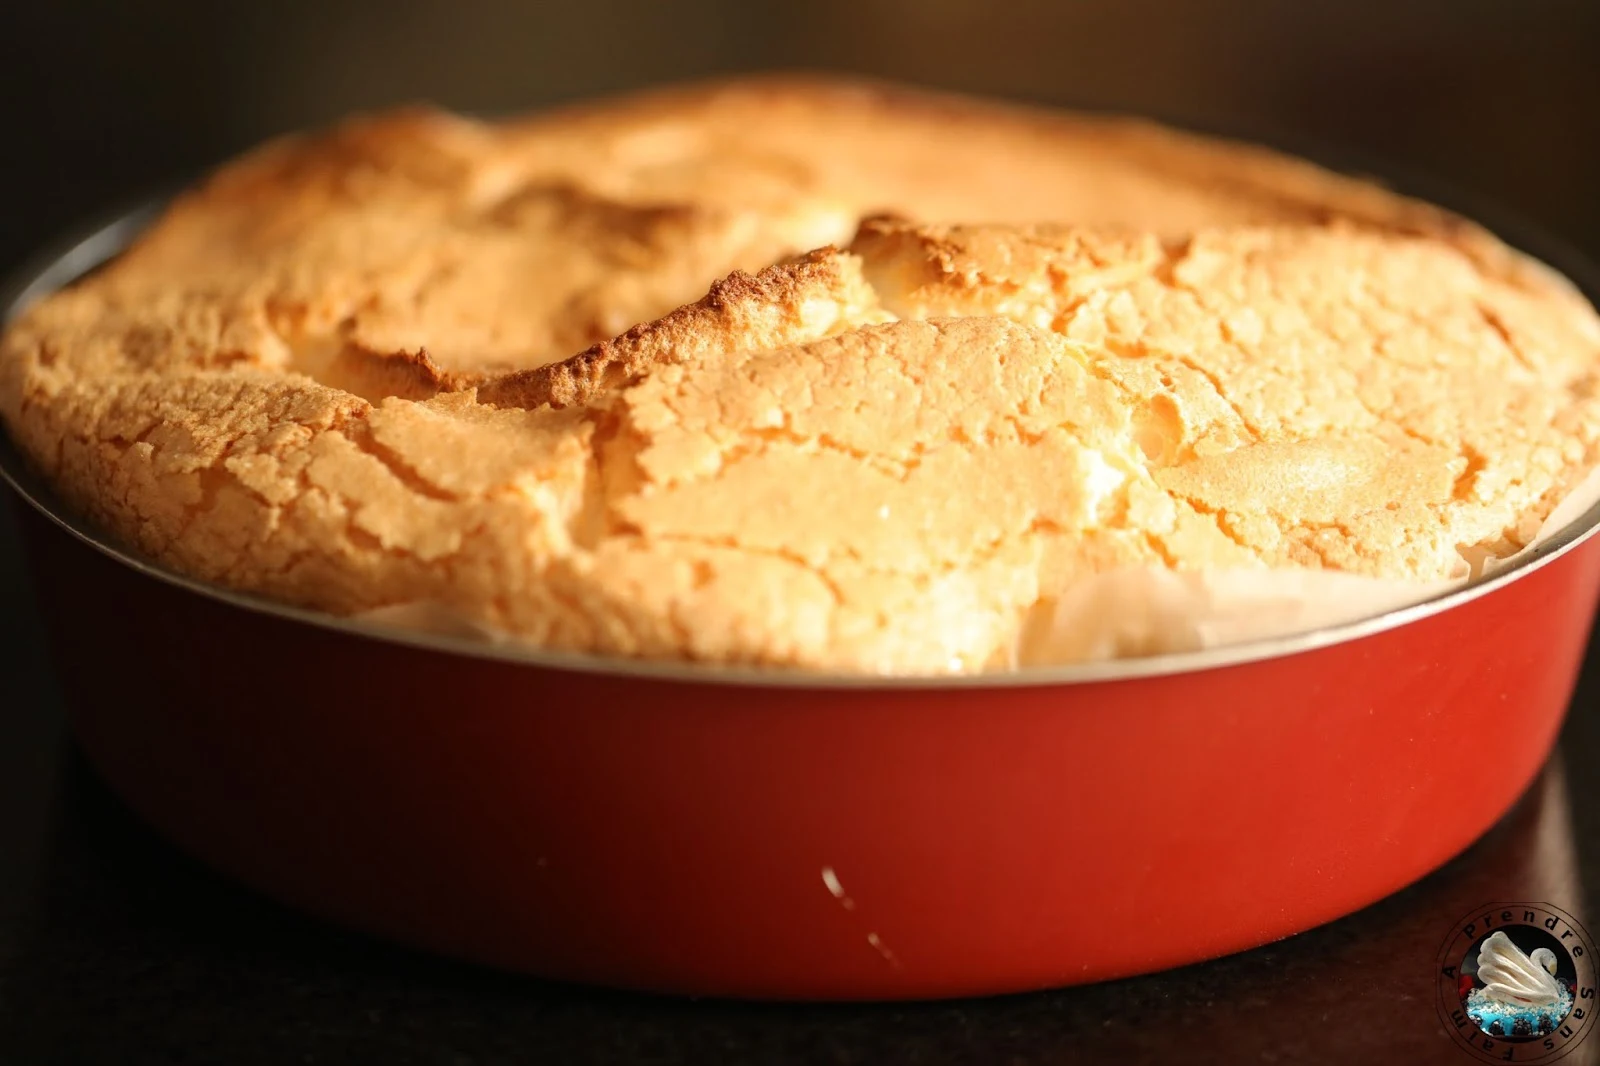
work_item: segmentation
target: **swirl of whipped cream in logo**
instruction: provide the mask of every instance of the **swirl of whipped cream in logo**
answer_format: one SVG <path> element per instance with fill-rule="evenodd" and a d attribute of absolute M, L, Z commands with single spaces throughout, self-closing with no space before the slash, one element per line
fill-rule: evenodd
<path fill-rule="evenodd" d="M 1535 1006 L 1554 1005 L 1560 998 L 1561 990 L 1554 976 L 1557 964 L 1555 953 L 1547 948 L 1536 948 L 1530 956 L 1523 953 L 1503 932 L 1497 931 L 1484 941 L 1479 950 L 1477 969 L 1479 978 L 1484 982 L 1483 996 L 1498 1003 Z"/>

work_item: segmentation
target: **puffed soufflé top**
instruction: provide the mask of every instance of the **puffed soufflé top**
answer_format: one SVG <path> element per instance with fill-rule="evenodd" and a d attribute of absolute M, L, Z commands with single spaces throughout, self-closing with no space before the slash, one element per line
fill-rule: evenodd
<path fill-rule="evenodd" d="M 0 413 L 23 450 L 73 507 L 140 551 L 193 577 L 341 614 L 423 603 L 544 647 L 619 655 L 896 674 L 979 670 L 1004 665 L 1022 630 L 1076 579 L 1118 568 L 1320 568 L 1419 581 L 1459 577 L 1526 544 L 1554 505 L 1600 460 L 1600 319 L 1564 279 L 1447 212 L 1265 150 L 1199 138 L 1139 121 L 1079 116 L 850 81 L 769 77 L 659 90 L 492 124 L 421 109 L 374 115 L 255 149 L 183 195 L 113 264 L 28 308 L 0 344 Z"/>

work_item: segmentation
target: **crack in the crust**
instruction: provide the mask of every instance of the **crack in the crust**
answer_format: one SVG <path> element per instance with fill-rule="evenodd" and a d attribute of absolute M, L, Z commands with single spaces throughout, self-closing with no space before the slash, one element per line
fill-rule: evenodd
<path fill-rule="evenodd" d="M 994 561 L 1010 544 L 1042 535 L 1084 536 L 1086 530 L 1066 526 L 1049 518 L 1034 513 L 1025 523 L 999 533 L 954 559 L 933 559 L 911 572 L 869 561 L 859 550 L 840 544 L 829 545 L 829 555 L 814 562 L 792 549 L 747 544 L 731 534 L 711 534 L 633 529 L 625 532 L 643 542 L 656 541 L 693 544 L 763 557 L 778 558 L 816 575 L 831 592 L 836 605 L 842 605 L 845 599 L 842 586 L 828 571 L 829 564 L 845 559 L 871 574 L 901 577 L 915 576 L 931 582 L 959 573 L 971 573 Z M 1129 527 L 1125 521 L 1102 522 L 1098 528 L 1108 533 L 1138 533 L 1148 539 L 1155 535 Z M 1176 565 L 1177 560 L 1161 542 L 1149 545 L 1168 565 Z M 708 572 L 697 566 L 694 585 L 698 589 L 709 582 Z M 1125 487 L 1118 496 L 1125 496 Z"/>
<path fill-rule="evenodd" d="M 1412 328 L 1431 338 L 1438 339 L 1437 323 L 1408 304 L 1394 302 L 1386 292 L 1369 284 L 1370 278 L 1363 276 L 1359 285 L 1360 294 L 1370 300 L 1379 310 L 1402 320 Z M 1379 331 L 1387 336 L 1386 331 Z"/>
<path fill-rule="evenodd" d="M 1171 243 L 1163 242 L 1161 259 L 1155 266 L 1150 275 L 1170 291 L 1187 293 L 1202 301 L 1206 294 L 1180 276 L 1179 269 L 1194 253 L 1194 234 L 1189 234 Z"/>
<path fill-rule="evenodd" d="M 174 535 L 175 540 L 183 540 L 201 518 L 214 512 L 222 490 L 237 479 L 221 465 L 219 460 L 218 464 L 202 467 L 195 471 L 201 494 L 199 500 L 185 508 L 185 518 Z"/>
<path fill-rule="evenodd" d="M 137 444 L 144 444 L 149 443 L 151 437 L 163 424 L 159 418 L 148 424 L 131 438 L 121 434 L 113 434 L 99 439 L 103 442 L 120 449 L 127 451 Z"/>
<path fill-rule="evenodd" d="M 1257 440 L 1264 440 L 1264 434 L 1259 425 L 1246 416 L 1224 387 L 1220 377 L 1191 357 L 1172 352 L 1164 353 L 1195 372 L 1201 374 Z M 1410 307 L 1394 304 L 1384 294 L 1363 285 L 1361 290 L 1381 309 L 1403 319 L 1413 327 L 1434 338 L 1437 334 L 1436 324 Z M 1376 424 L 1392 427 L 1411 439 L 1430 445 L 1438 443 L 1427 435 L 1374 409 L 1360 394 L 1359 389 L 1352 389 L 1348 394 Z M 1206 294 L 1183 281 L 1175 272 L 1180 256 L 1171 261 L 1171 268 L 1165 274 L 1164 280 L 1170 288 L 1189 292 L 1205 307 L 1204 298 Z M 1243 353 L 1224 316 L 1218 316 L 1223 336 L 1235 352 Z M 1497 321 L 1489 322 L 1492 327 L 1503 330 L 1504 324 Z M 1502 333 L 1509 346 L 1516 350 L 1509 337 Z M 1323 333 L 1323 339 L 1331 342 L 1335 339 Z M 1187 241 L 1183 247 L 1186 255 L 1189 245 Z M 1381 345 L 1384 339 L 1381 335 L 1377 343 Z"/>
<path fill-rule="evenodd" d="M 1163 373 L 1162 383 L 1167 392 L 1146 396 L 1139 393 L 1109 370 L 1103 361 L 1086 354 L 1076 360 L 1092 377 L 1112 387 L 1128 411 L 1134 424 L 1136 441 L 1152 423 L 1143 420 L 1151 416 L 1154 404 L 1159 400 L 1175 402 L 1173 385 L 1169 377 Z M 1172 453 L 1158 465 L 1142 444 L 1137 445 L 1144 456 L 1142 471 L 1148 476 L 1152 470 L 1169 466 L 1193 455 L 1193 445 L 1183 443 L 1181 429 L 1173 443 Z M 1103 347 L 1115 358 L 1127 360 L 1145 357 L 1143 352 L 1136 356 L 1127 354 L 1121 341 L 1108 341 Z"/>
<path fill-rule="evenodd" d="M 271 527 L 280 528 L 286 508 L 272 501 L 238 477 L 226 465 L 243 438 L 228 441 L 213 461 L 192 471 L 200 484 L 200 499 L 182 507 L 182 520 L 169 539 L 173 544 L 185 540 L 197 523 L 214 514 L 219 496 L 226 487 L 239 490 L 260 506 Z M 361 501 L 319 488 L 320 492 L 343 505 L 343 536 L 354 548 L 436 567 L 461 554 L 459 549 L 425 562 L 415 553 L 399 545 L 387 544 L 355 522 Z M 341 432 L 366 454 L 373 456 L 418 495 L 460 503 L 462 498 L 418 488 L 426 483 L 395 456 L 390 454 L 353 423 L 358 420 L 343 419 L 329 429 Z M 286 562 L 269 570 L 258 569 L 247 548 L 232 565 L 220 571 L 217 578 L 236 587 L 264 588 L 274 577 L 280 578 L 309 558 L 326 554 L 322 548 L 310 548 L 291 553 Z M 296 473 L 296 497 L 302 496 L 312 488 L 304 469 Z M 240 572 L 248 567 L 253 572 L 251 582 L 240 582 Z M 481 531 L 482 524 L 462 534 L 463 543 L 474 532 Z M 142 442 L 157 426 L 153 426 L 139 436 Z M 134 445 L 128 441 L 121 450 L 124 456 Z"/>
<path fill-rule="evenodd" d="M 1478 301 L 1476 308 L 1486 325 L 1499 337 L 1513 357 L 1524 369 L 1534 374 L 1542 374 L 1543 370 L 1535 360 L 1531 358 L 1512 330 L 1496 310 L 1484 303 Z"/>
<path fill-rule="evenodd" d="M 684 618 L 678 605 L 669 603 L 662 616 L 672 633 L 674 641 L 679 648 L 690 649 L 695 648 L 694 633 L 694 627 Z M 643 644 L 639 640 L 637 634 L 632 634 L 636 643 Z"/>
<path fill-rule="evenodd" d="M 1483 323 L 1502 341 L 1516 363 L 1524 370 L 1535 375 L 1543 375 L 1546 371 L 1531 358 L 1508 324 L 1495 309 L 1482 300 L 1472 300 L 1471 305 Z M 1437 322 L 1409 305 L 1397 303 L 1385 292 L 1380 289 L 1364 285 L 1361 290 L 1379 309 L 1404 321 L 1412 328 L 1436 344 L 1443 340 Z M 1393 337 L 1392 333 L 1380 331 L 1379 342 L 1384 344 Z"/>
<path fill-rule="evenodd" d="M 596 443 L 591 452 L 585 473 L 579 505 L 570 517 L 567 526 L 568 539 L 578 548 L 589 551 L 595 550 L 599 544 L 614 528 L 614 504 L 605 491 L 604 483 L 606 466 L 601 444 Z"/>
<path fill-rule="evenodd" d="M 1236 545 L 1259 558 L 1261 553 L 1257 548 L 1240 538 L 1225 519 L 1233 517 L 1227 509 L 1215 507 L 1196 497 L 1162 487 L 1172 499 L 1185 503 L 1197 513 L 1209 518 L 1221 534 Z"/>
<path fill-rule="evenodd" d="M 827 562 L 814 563 L 792 549 L 751 545 L 738 541 L 735 537 L 674 532 L 652 532 L 646 536 L 650 540 L 685 543 L 734 551 L 750 555 L 780 559 L 795 565 L 816 576 L 830 594 L 836 606 L 842 606 L 847 598 L 841 585 L 827 570 Z M 852 558 L 856 554 L 844 549 L 839 554 Z"/>
<path fill-rule="evenodd" d="M 216 469 L 229 475 L 232 479 L 233 487 L 241 492 L 274 514 L 281 513 L 282 505 L 273 501 L 264 494 L 227 469 L 225 461 L 229 456 L 225 456 L 217 462 Z M 296 476 L 296 492 L 300 491 L 306 479 L 303 471 Z"/>
<path fill-rule="evenodd" d="M 944 438 L 936 442 L 911 441 L 904 456 L 893 456 L 854 447 L 827 433 L 807 435 L 780 426 L 764 427 L 748 430 L 718 453 L 719 467 L 726 467 L 766 452 L 765 444 L 776 443 L 791 445 L 801 450 L 814 450 L 842 455 L 905 483 L 922 464 L 926 457 L 942 446 L 952 445 L 991 448 L 1005 441 L 996 426 L 1006 427 L 1015 435 L 1017 442 L 1029 446 L 1041 446 L 1053 430 L 1081 434 L 1086 428 L 1070 421 L 1050 424 L 1041 429 L 1028 428 L 1018 414 L 1004 412 L 999 415 L 996 424 L 976 437 L 961 426 L 954 426 Z M 672 487 L 685 483 L 680 478 L 653 482 L 662 487 Z"/>
<path fill-rule="evenodd" d="M 321 557 L 325 554 L 322 549 L 313 547 L 290 552 L 278 565 L 263 569 L 252 554 L 247 552 L 240 553 L 234 564 L 220 571 L 218 581 L 234 587 L 254 587 L 263 590 L 273 582 L 286 580 L 290 573 L 309 560 Z M 255 580 L 247 583 L 240 580 L 240 573 L 248 566 Z"/>
<path fill-rule="evenodd" d="M 169 542 L 181 542 L 203 516 L 214 510 L 221 491 L 227 484 L 238 480 L 223 466 L 239 439 L 227 442 L 212 462 L 184 472 L 195 476 L 200 492 L 200 498 L 194 502 L 180 505 L 181 519 L 176 529 L 171 532 Z M 149 439 L 162 424 L 159 420 L 148 425 L 132 438 L 117 434 L 102 436 L 79 434 L 76 438 L 79 444 L 88 449 L 108 446 L 118 451 L 117 463 L 125 462 L 136 447 L 149 443 Z M 64 458 L 65 437 L 57 441 L 57 467 Z M 138 508 L 125 499 L 122 504 L 137 514 Z M 151 462 L 160 453 L 158 449 L 152 449 Z"/>
<path fill-rule="evenodd" d="M 976 438 L 961 424 L 953 425 L 943 438 L 935 441 L 911 440 L 907 445 L 905 454 L 896 456 L 854 446 L 829 433 L 805 434 L 792 429 L 792 412 L 783 409 L 779 425 L 744 428 L 737 439 L 718 451 L 719 466 L 724 467 L 762 453 L 766 443 L 784 443 L 803 450 L 813 449 L 842 455 L 906 482 L 932 451 L 947 445 L 993 447 L 1003 439 L 993 426 Z M 1089 428 L 1070 419 L 1052 423 L 1041 428 L 1030 428 L 1016 409 L 997 412 L 997 425 L 1007 427 L 1021 444 L 1032 446 L 1042 445 L 1051 432 L 1064 431 L 1081 437 Z M 1143 401 L 1104 368 L 1086 359 L 1069 355 L 1073 362 L 1098 380 L 1111 385 L 1135 411 Z M 1018 409 L 1036 405 L 1048 387 L 1048 383 Z M 664 487 L 682 484 L 679 479 L 655 482 Z"/>
<path fill-rule="evenodd" d="M 845 456 L 905 482 L 918 467 L 929 449 L 923 442 L 913 442 L 910 453 L 902 459 L 856 448 L 828 434 L 808 435 L 796 432 L 783 426 L 769 426 L 744 430 L 738 438 L 717 451 L 719 470 L 765 453 L 769 444 L 787 444 L 803 451 L 811 449 Z M 672 488 L 697 479 L 693 476 L 686 478 L 668 478 L 650 482 L 660 488 Z"/>
<path fill-rule="evenodd" d="M 1195 358 L 1163 348 L 1153 348 L 1138 340 L 1119 337 L 1107 337 L 1093 347 L 1101 349 L 1117 360 L 1135 362 L 1165 357 L 1199 375 L 1210 385 L 1220 401 L 1229 408 L 1252 439 L 1258 442 L 1265 439 L 1265 434 L 1254 420 L 1248 416 L 1224 388 L 1219 375 Z M 1106 369 L 1103 360 L 1096 359 L 1086 351 L 1085 357 L 1077 361 L 1096 378 L 1114 386 L 1125 403 L 1135 415 L 1150 403 L 1153 398 L 1142 396 Z M 1164 378 L 1162 383 L 1170 390 L 1174 386 Z"/>
<path fill-rule="evenodd" d="M 621 452 L 625 419 L 610 410 L 598 410 L 590 441 L 589 457 L 579 506 L 567 522 L 567 534 L 576 547 L 593 551 L 604 538 L 622 530 L 628 525 L 620 515 L 620 505 L 637 494 L 636 485 L 644 481 L 637 465 L 638 446 L 627 452 Z"/>
<path fill-rule="evenodd" d="M 1358 399 L 1357 402 L 1367 411 L 1369 415 L 1383 424 L 1395 428 L 1404 436 L 1419 443 L 1432 447 L 1440 446 L 1442 442 L 1430 435 L 1405 424 L 1385 421 L 1364 402 Z"/>
<path fill-rule="evenodd" d="M 1344 536 L 1353 538 L 1354 534 L 1346 521 L 1336 519 L 1327 521 L 1300 520 L 1292 524 L 1286 532 L 1309 532 L 1313 533 L 1330 532 L 1335 532 Z"/>
<path fill-rule="evenodd" d="M 1278 527 L 1281 535 L 1287 539 L 1294 539 L 1298 535 L 1312 535 L 1329 532 L 1337 534 L 1344 539 L 1351 551 L 1359 555 L 1368 555 L 1362 550 L 1363 543 L 1361 538 L 1346 520 L 1315 521 L 1303 519 L 1290 522 L 1280 520 L 1278 516 L 1269 515 Z M 1230 526 L 1233 513 L 1224 508 L 1216 508 L 1193 496 L 1176 492 L 1170 492 L 1173 498 L 1187 504 L 1200 514 L 1213 518 L 1220 532 L 1238 546 L 1260 558 L 1260 550 L 1239 537 Z M 1294 542 L 1316 552 L 1325 567 L 1342 570 L 1349 568 L 1335 560 L 1327 550 L 1312 544 L 1309 536 Z"/>
<path fill-rule="evenodd" d="M 575 579 L 569 566 L 552 566 L 544 576 L 541 591 L 563 609 L 569 618 L 582 619 L 595 628 L 599 628 L 594 621 L 594 611 L 585 605 L 584 601 L 569 588 L 565 581 L 551 578 L 551 574 L 558 573 L 569 580 Z M 496 594 L 494 608 L 500 612 L 500 618 L 509 624 L 513 615 L 510 598 L 502 591 Z M 623 627 L 637 640 L 637 634 L 633 632 L 627 612 L 613 612 L 606 622 Z"/>
<path fill-rule="evenodd" d="M 356 508 L 347 507 L 344 534 L 351 546 L 360 550 L 387 556 L 391 558 L 419 562 L 423 562 L 415 553 L 399 545 L 387 544 L 377 535 L 359 526 L 355 520 Z M 435 557 L 428 565 L 440 565 L 445 559 Z"/>
<path fill-rule="evenodd" d="M 1292 546 L 1311 552 L 1317 557 L 1323 568 L 1346 573 L 1355 572 L 1345 558 L 1341 558 L 1335 550 L 1319 543 L 1319 534 L 1335 534 L 1347 554 L 1370 562 L 1375 554 L 1345 522 L 1336 520 L 1327 522 L 1299 521 L 1283 530 L 1283 536 Z"/>
<path fill-rule="evenodd" d="M 1150 402 L 1107 369 L 1103 360 L 1095 357 L 1094 349 L 1102 349 L 1117 359 L 1138 360 L 1151 355 L 1140 342 L 1109 336 L 1097 345 L 1086 346 L 1067 335 L 1074 315 L 1095 293 L 1068 294 L 1061 288 L 1071 277 L 1070 271 L 1051 266 L 1051 322 L 1047 330 L 1069 343 L 1067 356 L 1094 378 L 1112 387 L 1135 415 Z M 1262 439 L 1262 431 L 1227 393 L 1217 375 L 1191 358 L 1162 350 L 1161 354 L 1169 356 L 1203 377 L 1249 433 L 1257 440 Z M 1160 255 L 1141 277 L 1152 277 L 1170 288 L 1182 287 L 1175 278 L 1176 265 L 1187 255 L 1192 239 L 1186 238 L 1173 245 L 1163 245 Z M 863 272 L 868 284 L 884 307 L 904 317 L 905 308 L 900 301 L 884 297 L 871 278 L 882 270 L 875 271 L 870 268 Z M 1024 443 L 1040 443 L 1044 432 L 1025 429 L 1016 415 L 1008 413 L 1004 416 Z M 988 318 L 1030 325 L 1009 313 L 978 315 L 957 315 L 961 318 Z M 949 280 L 967 281 L 946 265 L 944 272 Z M 1082 427 L 1066 421 L 1053 428 L 1081 431 Z M 1113 287 L 1127 288 L 1124 280 Z"/>
<path fill-rule="evenodd" d="M 1050 331 L 1064 336 L 1074 316 L 1094 295 L 1093 290 L 1067 295 L 1056 294 L 1057 305 L 1051 309 Z"/>
<path fill-rule="evenodd" d="M 1171 551 L 1167 544 L 1153 531 L 1145 530 L 1139 532 L 1143 543 L 1169 568 L 1176 569 L 1180 561 Z"/>
<path fill-rule="evenodd" d="M 1600 398 L 1600 370 L 1591 369 L 1572 379 L 1565 387 L 1573 406 L 1580 408 L 1588 405 Z"/>
<path fill-rule="evenodd" d="M 370 425 L 363 418 L 346 419 L 339 429 L 351 443 L 365 454 L 377 460 L 398 480 L 417 495 L 443 502 L 462 502 L 464 497 L 446 490 L 428 480 L 398 453 L 378 440 Z"/>
<path fill-rule="evenodd" d="M 1123 399 L 1131 404 L 1143 403 L 1145 399 L 1108 369 L 1104 360 L 1094 358 L 1089 348 L 1065 338 L 1072 347 L 1070 357 L 1094 378 L 1113 387 Z M 1108 337 L 1099 347 L 1104 348 L 1107 353 L 1119 360 L 1134 361 L 1144 357 L 1145 353 L 1141 350 L 1133 355 L 1124 349 L 1140 347 L 1122 339 Z"/>
<path fill-rule="evenodd" d="M 1459 457 L 1465 460 L 1465 466 L 1461 474 L 1456 477 L 1452 486 L 1452 501 L 1459 502 L 1467 501 L 1471 497 L 1477 481 L 1487 465 L 1487 458 L 1475 448 L 1463 442 L 1459 448 Z"/>
<path fill-rule="evenodd" d="M 869 573 L 894 576 L 907 576 L 909 572 L 870 562 L 859 550 L 843 545 L 830 545 L 828 555 L 815 563 L 793 549 L 746 544 L 732 534 L 704 534 L 673 531 L 641 530 L 633 533 L 642 540 L 696 544 L 759 556 L 783 559 L 815 574 L 836 592 L 842 591 L 836 580 L 825 571 L 836 560 L 848 560 Z M 1047 532 L 1051 526 L 1062 532 L 1071 532 L 1048 520 L 1035 517 L 1026 525 L 1002 532 L 972 549 L 960 559 L 929 560 L 928 566 L 918 568 L 917 573 L 933 580 L 980 567 L 992 561 L 1014 540 Z M 842 594 L 835 599 L 843 603 Z"/>
<path fill-rule="evenodd" d="M 1187 259 L 1193 247 L 1193 235 L 1187 235 L 1173 241 L 1163 241 L 1160 246 L 1161 253 L 1146 276 L 1150 277 L 1168 289 L 1186 288 L 1177 275 L 1178 266 Z"/>
<path fill-rule="evenodd" d="M 1263 432 L 1253 419 L 1246 415 L 1224 388 L 1220 377 L 1200 361 L 1191 356 L 1169 351 L 1163 353 L 1185 367 L 1198 374 L 1208 382 L 1221 400 L 1230 408 L 1253 439 L 1259 442 L 1264 438 Z"/>
<path fill-rule="evenodd" d="M 1291 541 L 1294 547 L 1311 554 L 1316 558 L 1323 569 L 1341 571 L 1345 569 L 1334 557 L 1333 552 L 1319 544 L 1312 538 L 1301 538 Z"/>
<path fill-rule="evenodd" d="M 1397 431 L 1407 438 L 1429 446 L 1437 446 L 1441 443 L 1436 438 L 1405 423 L 1394 420 L 1375 409 L 1361 394 L 1359 386 L 1349 390 L 1346 394 L 1376 425 Z"/>

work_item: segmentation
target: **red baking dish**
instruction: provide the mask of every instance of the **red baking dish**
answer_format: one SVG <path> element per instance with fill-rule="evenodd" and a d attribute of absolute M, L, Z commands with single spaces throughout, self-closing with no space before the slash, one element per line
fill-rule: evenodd
<path fill-rule="evenodd" d="M 1468 845 L 1511 806 L 1547 757 L 1570 697 L 1600 588 L 1600 507 L 1564 530 L 1527 561 L 1470 589 L 1365 622 L 1217 651 L 954 680 L 883 680 L 639 663 L 502 648 L 367 627 L 251 599 L 165 572 L 111 544 L 67 514 L 0 440 L 0 468 L 27 505 L 17 509 L 74 728 L 91 762 L 133 809 L 191 853 L 282 900 L 383 937 L 549 977 L 673 992 L 775 998 L 890 999 L 994 993 L 1101 980 L 1197 961 L 1262 944 L 1351 912 L 1422 876 Z M 11 309 L 117 252 L 146 215 L 114 223 L 28 276 Z M 1536 249 L 1588 284 L 1588 267 Z M 1492 751 L 1497 773 L 1471 773 Z"/>

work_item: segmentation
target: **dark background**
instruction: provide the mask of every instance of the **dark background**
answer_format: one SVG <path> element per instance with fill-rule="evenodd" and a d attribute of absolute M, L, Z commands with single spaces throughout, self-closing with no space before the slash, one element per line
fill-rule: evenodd
<path fill-rule="evenodd" d="M 794 0 L 586 0 L 552 3 L 345 0 L 64 2 L 0 0 L 0 269 L 8 270 L 63 228 L 178 180 L 266 136 L 359 109 L 421 99 L 472 110 L 507 111 L 675 78 L 774 67 L 842 69 L 1050 103 L 1142 112 L 1267 139 L 1350 148 L 1434 175 L 1524 215 L 1595 256 L 1600 254 L 1600 4 L 1585 0 Z M 1563 741 L 1573 784 L 1556 764 L 1513 817 L 1446 871 L 1356 917 L 1277 946 L 1187 972 L 993 1006 L 779 1010 L 668 1003 L 549 990 L 367 944 L 282 913 L 184 863 L 123 815 L 66 747 L 9 517 L 0 498 L 0 1013 L 27 1062 L 360 1062 L 359 1047 L 391 1064 L 519 1062 L 542 1047 L 552 1060 L 755 1061 L 1054 1061 L 1063 1047 L 1123 1059 L 1309 1060 L 1346 1061 L 1367 1028 L 1330 1022 L 1361 991 L 1395 1006 L 1393 1038 L 1372 1045 L 1374 1061 L 1465 1061 L 1412 998 L 1412 975 L 1382 961 L 1432 952 L 1436 920 L 1495 895 L 1571 893 L 1573 874 L 1599 881 L 1594 760 L 1600 757 L 1600 725 L 1590 707 L 1573 715 Z"/>
<path fill-rule="evenodd" d="M 467 109 L 507 110 L 713 72 L 796 66 L 844 69 L 1055 103 L 1148 112 L 1198 124 L 1332 140 L 1418 166 L 1518 207 L 1580 243 L 1600 245 L 1596 104 L 1600 104 L 1600 6 L 1588 0 L 834 0 L 763 3 L 758 0 L 582 0 L 548 3 L 503 0 L 291 0 L 240 4 L 208 0 L 103 0 L 99 2 L 0 2 L 0 99 L 6 103 L 0 257 L 7 261 L 88 210 L 193 171 L 273 133 L 331 119 L 347 111 L 421 98 Z"/>

